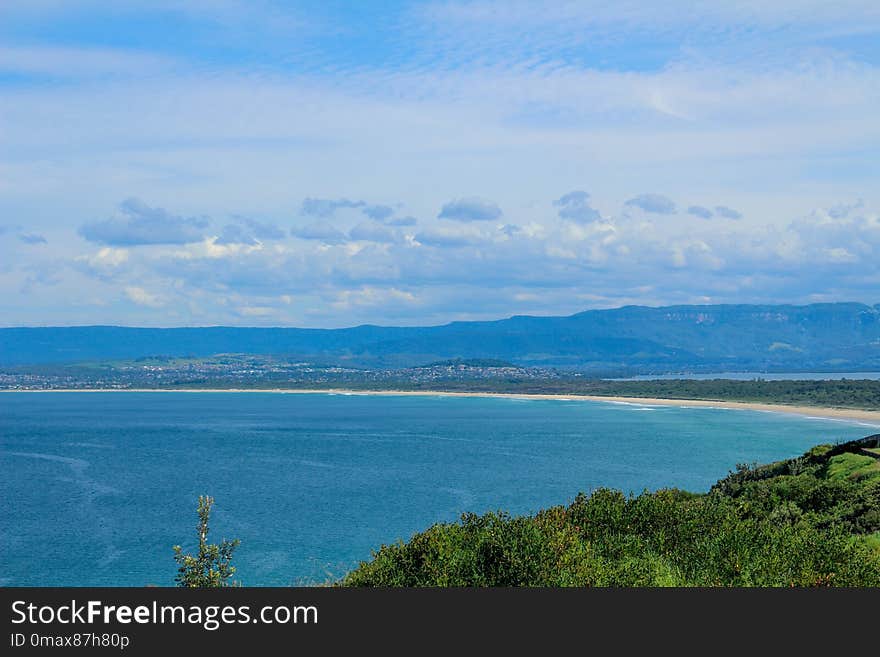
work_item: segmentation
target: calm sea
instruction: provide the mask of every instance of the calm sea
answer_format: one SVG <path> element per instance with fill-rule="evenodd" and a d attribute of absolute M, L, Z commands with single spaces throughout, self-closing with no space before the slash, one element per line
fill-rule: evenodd
<path fill-rule="evenodd" d="M 453 521 L 464 511 L 503 509 L 520 514 L 571 500 L 578 492 L 608 486 L 637 492 L 671 485 L 702 492 L 738 462 L 763 462 L 797 455 L 816 443 L 851 439 L 878 431 L 877 427 L 772 413 L 704 408 L 653 407 L 602 402 L 476 398 L 229 393 L 3 393 L 0 404 L 0 585 L 172 585 L 175 570 L 171 545 L 193 546 L 196 496 L 206 493 L 216 497 L 211 538 L 238 537 L 242 542 L 235 559 L 240 580 L 247 585 L 304 584 L 339 577 L 383 543 L 404 539 L 436 522 Z"/>

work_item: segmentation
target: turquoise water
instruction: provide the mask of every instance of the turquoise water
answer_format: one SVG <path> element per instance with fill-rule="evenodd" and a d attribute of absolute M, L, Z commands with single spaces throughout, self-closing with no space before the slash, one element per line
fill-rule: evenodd
<path fill-rule="evenodd" d="M 245 585 L 282 585 L 315 582 L 341 575 L 375 548 L 441 521 L 454 521 L 461 512 L 503 509 L 520 514 L 571 500 L 577 493 L 605 485 L 637 492 L 671 485 L 702 492 L 738 462 L 763 462 L 797 455 L 816 443 L 853 439 L 879 431 L 876 427 L 773 413 L 705 408 L 652 407 L 601 402 L 417 396 L 288 395 L 263 393 L 0 393 L 0 585 L 171 585 L 174 579 L 173 543 L 193 544 L 196 496 L 205 492 L 217 498 L 211 538 L 238 537 L 242 542 L 235 560 Z"/>

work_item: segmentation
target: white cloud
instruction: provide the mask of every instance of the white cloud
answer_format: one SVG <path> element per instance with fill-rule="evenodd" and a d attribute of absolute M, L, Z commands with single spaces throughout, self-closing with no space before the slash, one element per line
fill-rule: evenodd
<path fill-rule="evenodd" d="M 277 314 L 277 309 L 266 306 L 244 306 L 236 309 L 236 312 L 243 317 L 248 318 L 258 318 L 271 316 Z"/>
<path fill-rule="evenodd" d="M 117 267 L 128 261 L 129 255 L 129 251 L 125 249 L 106 247 L 101 249 L 93 255 L 89 256 L 79 256 L 78 260 L 84 262 L 93 267 Z"/>
<path fill-rule="evenodd" d="M 397 232 L 385 226 L 370 222 L 372 223 L 361 223 L 352 228 L 349 234 L 349 239 L 386 243 L 393 243 L 399 241 L 402 236 Z"/>
<path fill-rule="evenodd" d="M 475 300 L 495 289 L 496 296 L 470 317 L 523 313 L 522 303 L 537 312 L 575 312 L 584 304 L 605 307 L 623 303 L 686 303 L 705 298 L 715 302 L 760 301 L 807 301 L 822 293 L 871 302 L 869 281 L 880 279 L 880 265 L 874 255 L 880 248 L 880 218 L 865 204 L 841 218 L 838 211 L 816 210 L 780 228 L 769 226 L 759 229 L 736 222 L 695 222 L 685 215 L 631 217 L 622 207 L 606 219 L 585 224 L 554 218 L 555 208 L 545 203 L 546 220 L 517 226 L 481 224 L 437 224 L 417 234 L 415 240 L 385 243 L 366 240 L 336 244 L 285 239 L 271 247 L 217 244 L 212 240 L 181 247 L 145 246 L 126 250 L 107 248 L 79 260 L 85 273 L 124 290 L 127 298 L 146 307 L 168 307 L 195 298 L 215 315 L 213 322 L 325 325 L 345 325 L 353 322 L 420 323 L 422 317 L 456 317 L 452 295 Z"/>
<path fill-rule="evenodd" d="M 389 304 L 410 304 L 417 303 L 418 299 L 413 293 L 395 288 L 380 289 L 374 287 L 366 286 L 359 289 L 339 291 L 336 296 L 333 306 L 340 310 L 346 310 L 354 306 L 383 306 Z"/>
<path fill-rule="evenodd" d="M 572 260 L 576 260 L 578 257 L 577 253 L 573 250 L 553 245 L 548 245 L 545 249 L 545 253 L 552 258 L 556 258 Z"/>
<path fill-rule="evenodd" d="M 166 304 L 161 296 L 148 292 L 141 287 L 133 286 L 129 286 L 124 289 L 126 297 L 134 303 L 152 308 L 159 308 Z"/>
<path fill-rule="evenodd" d="M 186 14 L 214 27 L 222 21 L 231 28 L 211 35 L 224 44 L 243 28 L 263 64 L 227 67 L 220 59 L 188 60 L 198 43 L 170 55 L 51 44 L 1 46 L 0 67 L 42 82 L 0 86 L 0 212 L 49 242 L 38 248 L 22 248 L 17 230 L 0 239 L 0 292 L 12 299 L 8 322 L 47 316 L 93 319 L 77 310 L 97 299 L 121 299 L 127 287 L 157 295 L 166 302 L 162 315 L 171 321 L 322 323 L 575 310 L 579 304 L 808 298 L 811 294 L 871 299 L 879 275 L 876 183 L 880 122 L 880 67 L 872 53 L 840 44 L 841 36 L 877 34 L 880 16 L 876 3 L 759 2 L 672 4 L 519 1 L 421 4 L 399 18 L 405 46 L 393 58 L 343 62 L 344 52 L 269 41 L 273 19 L 291 19 L 250 3 L 187 3 Z M 103 220 L 114 203 L 134 194 L 150 201 Z M 154 317 L 127 304 L 114 310 L 132 321 Z M 663 194 L 625 207 L 643 189 Z M 119 11 L 151 11 L 151 3 L 128 4 Z M 37 294 L 18 294 L 29 277 Z M 74 232 L 102 246 L 96 254 Z M 275 309 L 276 314 L 248 314 L 247 308 Z M 412 293 L 417 304 L 387 291 Z M 694 216 L 742 219 L 697 221 Z"/>
<path fill-rule="evenodd" d="M 418 244 L 440 248 L 455 248 L 480 245 L 489 241 L 489 237 L 483 232 L 477 229 L 455 228 L 440 226 L 439 227 L 421 231 L 415 234 L 414 239 Z"/>

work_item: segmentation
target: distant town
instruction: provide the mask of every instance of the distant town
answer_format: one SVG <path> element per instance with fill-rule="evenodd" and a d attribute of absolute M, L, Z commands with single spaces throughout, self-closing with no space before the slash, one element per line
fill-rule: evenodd
<path fill-rule="evenodd" d="M 0 369 L 0 390 L 97 389 L 209 388 L 340 387 L 386 387 L 390 385 L 419 386 L 435 383 L 491 381 L 549 381 L 563 378 L 581 378 L 580 373 L 563 373 L 553 368 L 523 367 L 492 359 L 450 360 L 427 364 L 423 366 L 394 369 L 367 369 L 302 362 L 291 362 L 277 357 L 226 354 L 208 358 L 144 358 L 126 361 Z"/>
<path fill-rule="evenodd" d="M 347 367 L 338 363 L 324 364 L 279 356 L 240 354 L 222 354 L 205 358 L 149 357 L 126 360 L 47 365 L 9 366 L 0 369 L 0 391 L 106 390 L 304 390 L 402 391 L 588 395 L 694 400 L 737 401 L 872 410 L 880 410 L 880 380 L 845 378 L 837 380 L 767 380 L 757 377 L 746 381 L 726 378 L 628 380 L 598 373 L 543 367 L 526 367 L 491 358 L 442 360 L 415 367 L 393 368 L 369 368 Z"/>

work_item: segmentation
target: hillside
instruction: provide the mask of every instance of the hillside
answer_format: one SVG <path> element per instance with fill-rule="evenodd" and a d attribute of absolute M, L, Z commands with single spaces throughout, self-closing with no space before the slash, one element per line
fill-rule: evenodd
<path fill-rule="evenodd" d="M 458 322 L 432 327 L 384 327 L 368 325 L 343 329 L 251 328 L 216 327 L 155 329 L 101 326 L 79 327 L 0 328 L 0 366 L 127 359 L 161 355 L 203 357 L 221 353 L 272 354 L 364 367 L 405 367 L 455 359 L 494 359 L 519 365 L 573 367 L 596 371 L 757 370 L 857 370 L 880 369 L 880 307 L 853 303 L 837 303 L 802 306 L 737 305 L 650 307 L 632 306 L 609 310 L 593 310 L 566 317 L 539 317 L 517 316 L 498 321 Z"/>
<path fill-rule="evenodd" d="M 341 584 L 355 586 L 880 586 L 880 458 L 872 451 L 880 446 L 880 434 L 841 445 L 815 447 L 801 457 L 758 467 L 741 464 L 703 496 L 672 489 L 628 497 L 618 491 L 601 489 L 588 496 L 579 494 L 570 505 L 550 508 L 530 517 L 512 517 L 504 513 L 465 514 L 459 523 L 436 525 L 404 542 L 382 546 L 371 559 L 345 577 Z"/>

